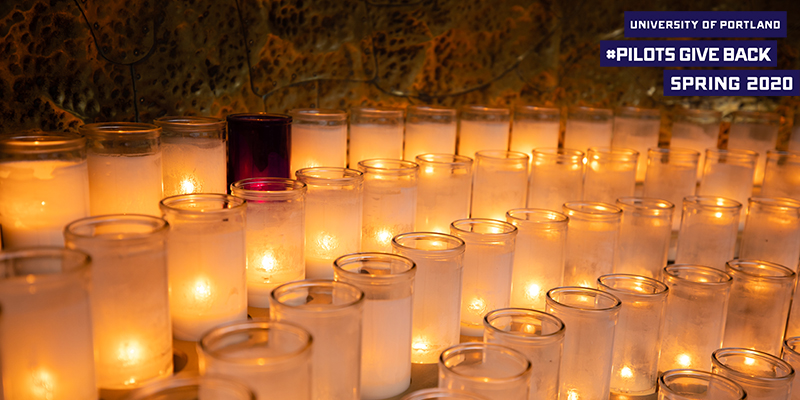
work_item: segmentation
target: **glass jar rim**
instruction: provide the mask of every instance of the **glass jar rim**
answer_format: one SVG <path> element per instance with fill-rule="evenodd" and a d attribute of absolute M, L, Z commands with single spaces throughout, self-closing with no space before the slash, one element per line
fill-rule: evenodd
<path fill-rule="evenodd" d="M 414 278 L 416 274 L 416 263 L 409 258 L 398 254 L 375 252 L 362 252 L 343 255 L 334 260 L 333 265 L 335 271 L 342 274 L 353 281 L 364 282 L 369 282 L 370 285 L 390 285 L 407 281 Z M 377 263 L 390 260 L 397 262 L 405 267 L 397 272 L 391 271 L 387 274 L 375 274 L 371 272 L 365 273 L 359 266 L 357 270 L 344 269 L 347 266 L 353 264 L 359 264 L 363 262 L 373 262 Z"/>
<path fill-rule="evenodd" d="M 565 334 L 565 324 L 561 319 L 554 315 L 543 311 L 525 308 L 510 307 L 493 310 L 486 314 L 483 319 L 484 327 L 494 332 L 520 339 L 528 341 L 535 341 L 550 340 L 554 338 L 561 337 Z M 503 330 L 494 325 L 492 322 L 499 318 L 503 317 L 516 316 L 528 316 L 542 320 L 546 320 L 554 324 L 556 328 L 554 331 L 542 334 L 531 334 L 524 332 Z"/>
<path fill-rule="evenodd" d="M 123 398 L 125 400 L 143 400 L 150 399 L 154 396 L 166 391 L 172 392 L 181 388 L 196 388 L 199 392 L 199 387 L 205 385 L 210 385 L 216 387 L 224 387 L 230 392 L 237 393 L 240 395 L 246 396 L 247 400 L 256 400 L 256 396 L 249 387 L 239 382 L 226 377 L 204 376 L 196 376 L 184 375 L 182 376 L 174 376 L 170 378 L 156 381 L 132 390 L 132 391 Z"/>
<path fill-rule="evenodd" d="M 631 161 L 638 160 L 639 152 L 633 149 L 618 147 L 589 147 L 586 154 L 587 158 L 592 158 L 590 157 L 609 159 L 613 161 Z"/>
<path fill-rule="evenodd" d="M 489 239 L 492 238 L 500 239 L 510 236 L 517 236 L 518 228 L 512 224 L 503 221 L 485 218 L 466 218 L 453 221 L 450 225 L 451 229 L 456 231 L 463 235 L 471 236 Z M 491 232 L 475 232 L 474 227 L 483 227 L 489 229 L 495 230 Z"/>
<path fill-rule="evenodd" d="M 83 136 L 99 139 L 126 138 L 135 139 L 152 139 L 160 137 L 162 132 L 162 128 L 156 125 L 143 123 L 125 122 L 103 122 L 101 123 L 86 124 L 78 128 L 80 132 Z"/>
<path fill-rule="evenodd" d="M 238 124 L 262 124 L 266 123 L 271 126 L 286 125 L 290 124 L 292 121 L 292 117 L 286 114 L 272 113 L 237 113 L 233 114 L 226 115 L 226 120 L 229 126 L 232 122 Z"/>
<path fill-rule="evenodd" d="M 652 278 L 630 274 L 610 274 L 602 275 L 597 279 L 598 287 L 606 288 L 612 292 L 620 292 L 626 296 L 646 298 L 661 297 L 666 296 L 669 290 L 668 286 L 662 282 Z M 634 289 L 615 287 L 611 285 L 614 281 L 633 282 L 643 283 L 640 286 L 634 285 L 636 287 L 649 287 L 651 291 L 638 291 Z"/>
<path fill-rule="evenodd" d="M 625 212 L 626 209 L 651 216 L 672 215 L 676 206 L 667 200 L 655 198 L 641 197 L 621 197 L 616 200 L 616 205 Z"/>
<path fill-rule="evenodd" d="M 367 159 L 358 162 L 358 167 L 361 172 L 368 174 L 373 173 L 385 175 L 409 175 L 414 173 L 419 170 L 419 165 L 416 163 L 411 161 L 396 159 L 391 159 L 378 158 L 374 159 Z"/>
<path fill-rule="evenodd" d="M 445 165 L 458 166 L 471 166 L 473 162 L 473 159 L 469 157 L 461 155 L 441 153 L 428 153 L 417 155 L 415 159 L 418 165 L 427 164 L 431 164 L 443 166 Z"/>
<path fill-rule="evenodd" d="M 392 238 L 392 245 L 401 248 L 405 251 L 414 252 L 420 252 L 429 255 L 447 255 L 464 253 L 466 246 L 464 240 L 456 236 L 438 232 L 409 232 L 400 234 Z M 423 250 L 403 244 L 407 241 L 417 243 L 420 239 L 441 241 L 453 247 L 432 250 Z"/>
<path fill-rule="evenodd" d="M 62 265 L 59 270 L 34 271 L 30 270 L 17 270 L 16 268 L 0 269 L 0 287 L 26 287 L 43 284 L 47 285 L 57 283 L 78 275 L 91 273 L 91 255 L 79 249 L 73 249 L 61 247 L 47 247 L 23 247 L 0 251 L 0 263 L 13 260 L 47 259 L 60 259 L 68 265 Z"/>
<path fill-rule="evenodd" d="M 693 150 L 688 148 L 674 147 L 669 147 L 665 148 L 659 147 L 653 148 L 648 148 L 648 154 L 652 156 L 653 155 L 661 155 L 678 156 L 682 158 L 695 159 L 699 159 L 700 155 L 701 155 L 699 151 Z"/>
<path fill-rule="evenodd" d="M 125 242 L 135 240 L 145 239 L 154 235 L 166 234 L 170 227 L 166 220 L 162 218 L 150 215 L 136 214 L 109 214 L 111 215 L 92 216 L 76 220 L 65 226 L 64 234 L 67 239 L 85 239 L 100 240 L 108 242 Z M 99 235 L 95 235 L 94 228 L 111 226 L 126 224 L 138 225 L 149 228 L 149 230 L 144 232 L 138 232 L 104 233 Z M 88 232 L 85 232 L 86 229 L 92 229 Z"/>
<path fill-rule="evenodd" d="M 462 106 L 459 110 L 461 114 L 469 114 L 485 116 L 492 116 L 505 119 L 504 117 L 509 117 L 511 113 L 511 109 L 504 107 L 493 107 L 485 105 L 473 104 L 468 104 Z"/>
<path fill-rule="evenodd" d="M 673 394 L 683 395 L 670 387 L 670 380 L 677 378 L 693 378 L 696 380 L 700 380 L 710 382 L 714 380 L 720 381 L 726 384 L 730 388 L 735 389 L 739 395 L 739 400 L 744 400 L 746 397 L 746 392 L 739 384 L 732 380 L 723 376 L 706 371 L 687 369 L 675 369 L 664 372 L 658 380 L 659 386 L 658 390 L 665 390 Z"/>
<path fill-rule="evenodd" d="M 753 203 L 754 203 L 762 207 L 773 209 L 785 209 L 800 210 L 800 200 L 796 200 L 791 198 L 785 197 L 749 197 L 749 205 L 751 208 Z"/>
<path fill-rule="evenodd" d="M 154 119 L 153 123 L 162 128 L 162 133 L 169 131 L 179 133 L 210 132 L 216 132 L 224 129 L 226 124 L 224 120 L 218 118 L 201 116 L 165 116 Z"/>
<path fill-rule="evenodd" d="M 33 133 L 28 134 L 11 136 L 0 140 L 0 150 L 4 153 L 33 154 L 41 154 L 65 151 L 79 150 L 86 147 L 86 138 L 75 134 L 65 133 L 56 133 L 42 132 L 41 136 Z"/>
<path fill-rule="evenodd" d="M 620 219 L 622 214 L 622 209 L 614 205 L 602 202 L 582 201 L 571 201 L 563 204 L 564 213 L 569 218 L 576 218 L 586 220 L 596 220 L 598 221 L 607 220 L 611 221 Z"/>
<path fill-rule="evenodd" d="M 310 352 L 313 343 L 313 339 L 310 333 L 298 325 L 283 321 L 263 320 L 246 320 L 231 322 L 217 326 L 205 333 L 197 343 L 197 346 L 201 352 L 208 354 L 215 358 L 229 362 L 244 365 L 263 366 L 260 360 L 266 358 L 272 363 L 278 363 L 286 361 L 306 352 Z M 251 357 L 247 358 L 226 356 L 219 348 L 214 348 L 214 345 L 231 335 L 255 331 L 273 330 L 273 328 L 294 334 L 304 343 L 292 351 L 277 356 L 261 357 Z"/>
<path fill-rule="evenodd" d="M 800 358 L 800 343 L 800 336 L 787 337 L 783 342 L 782 346 L 785 351 L 789 351 L 795 357 Z"/>
<path fill-rule="evenodd" d="M 614 113 L 615 116 L 624 117 L 633 117 L 643 119 L 660 119 L 661 114 L 661 110 L 656 108 L 645 108 L 634 106 L 620 106 L 615 108 Z"/>
<path fill-rule="evenodd" d="M 162 212 L 171 211 L 186 215 L 201 216 L 211 216 L 236 212 L 246 207 L 246 200 L 236 196 L 218 193 L 193 193 L 191 194 L 181 194 L 167 197 L 161 200 L 159 204 Z M 207 208 L 185 207 L 189 204 L 217 204 L 222 206 L 220 207 Z"/>
<path fill-rule="evenodd" d="M 745 348 L 727 347 L 715 350 L 712 354 L 712 361 L 713 365 L 724 370 L 742 380 L 753 382 L 762 382 L 767 381 L 772 382 L 789 381 L 793 380 L 795 373 L 794 368 L 787 362 L 777 357 L 767 353 L 755 350 Z M 742 372 L 731 367 L 722 360 L 728 357 L 742 357 L 752 359 L 760 359 L 767 362 L 776 373 L 779 372 L 784 373 L 779 376 L 760 376 L 749 373 Z"/>
<path fill-rule="evenodd" d="M 720 156 L 733 157 L 740 159 L 751 159 L 756 160 L 759 154 L 755 151 L 743 149 L 720 149 L 710 148 L 705 150 L 707 160 L 711 154 L 716 155 L 718 159 Z"/>
<path fill-rule="evenodd" d="M 439 357 L 438 363 L 452 373 L 462 378 L 474 381 L 479 381 L 484 382 L 483 378 L 463 374 L 448 367 L 446 361 L 456 352 L 461 353 L 465 351 L 480 351 L 485 352 L 488 350 L 504 353 L 508 356 L 517 359 L 517 361 L 524 361 L 522 365 L 526 365 L 523 371 L 508 377 L 501 378 L 493 377 L 494 381 L 506 382 L 518 380 L 531 372 L 532 368 L 532 363 L 520 352 L 509 347 L 491 343 L 473 342 L 467 342 L 454 345 L 442 351 Z"/>
<path fill-rule="evenodd" d="M 664 273 L 669 277 L 680 280 L 681 283 L 685 284 L 705 286 L 728 286 L 732 285 L 733 277 L 726 272 L 712 267 L 695 264 L 672 264 L 663 268 Z M 714 277 L 716 281 L 692 279 L 681 273 L 688 271 L 695 273 L 692 275 L 702 275 L 706 277 Z"/>
<path fill-rule="evenodd" d="M 363 172 L 354 169 L 339 167 L 310 167 L 297 170 L 296 173 L 297 180 L 308 185 L 337 185 L 358 184 L 363 181 Z"/>
<path fill-rule="evenodd" d="M 513 223 L 517 222 L 525 224 L 548 225 L 560 225 L 567 226 L 569 219 L 565 214 L 552 210 L 540 208 L 517 208 L 506 211 L 506 216 L 507 222 Z M 533 219 L 529 218 L 531 217 L 536 217 Z"/>
<path fill-rule="evenodd" d="M 493 161 L 502 160 L 512 160 L 521 162 L 523 161 L 527 163 L 530 157 L 525 153 L 517 151 L 503 150 L 481 150 L 475 153 L 476 159 L 495 160 Z"/>
<path fill-rule="evenodd" d="M 797 160 L 800 159 L 800 151 L 796 151 L 786 150 L 787 151 L 779 150 L 768 150 L 766 154 L 768 159 L 774 159 L 778 158 L 785 157 Z M 797 119 L 800 121 L 800 118 Z"/>
<path fill-rule="evenodd" d="M 275 287 L 270 294 L 270 299 L 283 306 L 299 311 L 304 311 L 316 313 L 324 313 L 340 311 L 349 307 L 361 304 L 365 301 L 365 295 L 364 291 L 354 285 L 344 282 L 325 279 L 307 279 L 305 280 L 289 282 Z M 332 304 L 318 305 L 311 307 L 304 307 L 286 303 L 280 300 L 279 296 L 298 290 L 315 287 L 335 289 L 336 287 L 348 290 L 355 297 L 348 302 L 337 304 Z"/>
<path fill-rule="evenodd" d="M 289 115 L 293 118 L 293 121 L 345 121 L 347 118 L 347 112 L 343 110 L 335 109 L 311 108 L 297 108 L 289 111 Z"/>
<path fill-rule="evenodd" d="M 355 116 L 363 116 L 373 118 L 402 118 L 404 115 L 404 109 L 399 107 L 352 107 L 350 110 L 351 119 Z"/>
<path fill-rule="evenodd" d="M 577 286 L 565 286 L 553 288 L 547 291 L 546 298 L 562 306 L 576 311 L 587 312 L 606 312 L 620 309 L 622 303 L 620 299 L 613 294 L 596 289 Z M 569 294 L 584 294 L 590 293 L 597 297 L 603 297 L 607 300 L 611 300 L 612 304 L 606 307 L 596 308 L 581 307 L 569 304 L 563 303 L 555 299 L 553 295 L 563 293 L 561 292 Z"/>
<path fill-rule="evenodd" d="M 430 105 L 412 105 L 408 107 L 407 112 L 407 116 L 418 115 L 428 115 L 445 116 L 456 117 L 457 113 L 457 109 L 442 106 Z"/>
<path fill-rule="evenodd" d="M 567 108 L 567 119 L 576 119 L 570 117 L 578 117 L 577 119 L 584 120 L 610 120 L 613 116 L 613 109 L 585 106 L 572 105 Z"/>
<path fill-rule="evenodd" d="M 514 106 L 514 110 L 515 114 L 522 114 L 527 115 L 532 114 L 545 115 L 551 117 L 559 117 L 561 113 L 561 109 L 556 107 L 537 106 L 533 105 L 523 104 L 518 104 Z"/>
<path fill-rule="evenodd" d="M 728 270 L 761 280 L 776 281 L 784 281 L 790 279 L 794 281 L 796 275 L 794 271 L 787 267 L 776 263 L 760 260 L 735 259 L 726 262 L 726 272 Z M 757 271 L 767 273 L 767 274 L 756 273 Z M 757 267 L 755 268 L 745 268 L 747 267 Z"/>
<path fill-rule="evenodd" d="M 578 160 L 582 161 L 585 156 L 585 152 L 580 150 L 566 148 L 548 147 L 542 147 L 533 149 L 532 154 L 535 158 L 545 156 L 555 156 L 560 158 Z"/>
<path fill-rule="evenodd" d="M 307 185 L 297 180 L 285 178 L 265 177 L 259 177 L 255 178 L 246 178 L 232 183 L 230 187 L 231 194 L 249 201 L 290 199 L 299 197 L 303 195 L 307 192 Z"/>
<path fill-rule="evenodd" d="M 420 389 L 405 395 L 401 400 L 421 400 L 444 399 L 467 400 L 489 400 L 484 397 L 473 393 L 455 389 L 441 388 L 436 387 L 432 388 Z M 456 395 L 459 397 L 452 397 Z"/>
<path fill-rule="evenodd" d="M 686 196 L 683 202 L 684 207 L 689 206 L 706 208 L 713 211 L 731 211 L 741 210 L 742 204 L 735 200 L 723 197 L 701 196 Z"/>

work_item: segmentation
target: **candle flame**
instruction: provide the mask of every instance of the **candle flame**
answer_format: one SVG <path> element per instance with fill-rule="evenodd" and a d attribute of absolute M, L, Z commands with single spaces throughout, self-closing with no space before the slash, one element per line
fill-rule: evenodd
<path fill-rule="evenodd" d="M 51 374 L 47 371 L 43 369 L 41 369 L 32 372 L 31 377 L 32 392 L 35 397 L 48 400 L 54 399 L 54 380 Z"/>
<path fill-rule="evenodd" d="M 424 170 L 425 173 L 428 174 L 433 174 L 434 172 L 434 168 L 430 166 L 426 166 Z"/>
<path fill-rule="evenodd" d="M 719 219 L 722 218 L 723 214 L 722 212 L 716 212 L 715 215 L 715 217 Z"/>
<path fill-rule="evenodd" d="M 755 359 L 749 357 L 745 357 L 744 360 L 744 364 L 747 365 L 754 365 L 755 363 Z"/>
<path fill-rule="evenodd" d="M 122 343 L 118 349 L 117 354 L 117 359 L 123 367 L 133 366 L 141 362 L 142 356 L 142 349 L 139 343 L 133 341 Z"/>
<path fill-rule="evenodd" d="M 195 189 L 195 185 L 189 178 L 182 180 L 180 184 L 180 194 L 187 194 L 194 193 Z"/>
<path fill-rule="evenodd" d="M 415 338 L 415 339 L 412 344 L 412 349 L 415 351 L 421 352 L 426 351 L 428 350 L 430 346 L 428 342 L 425 338 L 421 337 L 419 338 Z"/>
<path fill-rule="evenodd" d="M 474 298 L 467 307 L 469 311 L 473 313 L 481 316 L 485 313 L 486 309 L 486 304 L 484 300 L 480 298 Z"/>
<path fill-rule="evenodd" d="M 387 230 L 381 230 L 376 233 L 375 238 L 378 243 L 384 245 L 389 245 L 393 236 L 392 233 Z"/>
<path fill-rule="evenodd" d="M 206 282 L 202 281 L 198 281 L 195 283 L 194 292 L 195 298 L 199 300 L 208 300 L 211 296 L 211 290 L 210 285 Z"/>
<path fill-rule="evenodd" d="M 337 249 L 339 245 L 338 241 L 336 237 L 325 232 L 321 232 L 318 237 L 317 240 L 318 247 L 325 252 L 331 252 Z"/>
<path fill-rule="evenodd" d="M 633 373 L 631 369 L 627 366 L 624 366 L 620 371 L 620 376 L 623 378 L 631 378 L 633 377 Z"/>
<path fill-rule="evenodd" d="M 528 285 L 525 291 L 525 293 L 526 297 L 530 300 L 534 300 L 540 297 L 541 295 L 541 287 L 538 285 L 534 283 Z"/>
<path fill-rule="evenodd" d="M 686 368 L 690 367 L 692 364 L 691 360 L 692 361 L 690 356 L 686 354 L 681 354 L 676 357 L 676 361 L 681 367 Z"/>
<path fill-rule="evenodd" d="M 262 257 L 261 262 L 261 270 L 264 272 L 270 272 L 274 271 L 277 266 L 277 261 L 274 256 L 270 252 L 266 252 Z"/>
<path fill-rule="evenodd" d="M 566 393 L 568 393 L 567 398 L 569 400 L 579 400 L 580 398 L 579 394 L 576 390 L 572 389 L 571 389 Z"/>

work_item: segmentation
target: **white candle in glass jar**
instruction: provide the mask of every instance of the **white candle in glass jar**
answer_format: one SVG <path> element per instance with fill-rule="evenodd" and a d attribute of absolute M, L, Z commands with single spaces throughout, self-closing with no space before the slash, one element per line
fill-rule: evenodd
<path fill-rule="evenodd" d="M 351 112 L 350 123 L 349 168 L 356 168 L 359 161 L 377 158 L 402 159 L 403 151 L 404 118 L 402 109 L 355 108 Z"/>
<path fill-rule="evenodd" d="M 347 167 L 347 113 L 340 110 L 316 109 L 295 109 L 290 111 L 292 118 L 290 170 L 292 177 L 298 169 L 323 166 L 338 167 Z"/>
<path fill-rule="evenodd" d="M 459 131 L 458 154 L 471 158 L 475 157 L 475 153 L 482 150 L 508 150 L 510 130 L 510 110 L 505 108 L 492 108 L 474 105 L 462 107 L 459 119 Z"/>
<path fill-rule="evenodd" d="M 417 187 L 418 165 L 414 162 L 399 160 L 373 159 L 359 162 L 358 168 L 364 173 L 363 196 L 362 238 L 361 251 L 378 251 L 387 252 L 391 251 L 391 241 L 393 237 L 399 234 L 412 231 L 414 226 L 417 200 Z"/>
<path fill-rule="evenodd" d="M 511 131 L 510 150 L 530 154 L 535 148 L 549 148 L 558 146 L 560 130 L 560 110 L 557 108 L 551 108 L 528 106 L 515 106 L 513 122 Z"/>
<path fill-rule="evenodd" d="M 564 148 L 584 151 L 591 147 L 607 147 L 611 145 L 612 134 L 613 130 L 613 111 L 609 109 L 582 107 L 570 107 L 568 110 L 565 130 L 564 143 Z"/>
<path fill-rule="evenodd" d="M 406 124 L 404 155 L 404 160 L 414 161 L 416 156 L 423 154 L 435 153 L 454 154 L 456 149 L 457 122 L 455 109 L 431 106 L 409 106 Z"/>
<path fill-rule="evenodd" d="M 162 141 L 163 163 L 164 197 L 180 194 L 199 193 L 226 193 L 226 177 L 225 173 L 226 157 L 226 150 L 224 141 L 220 139 L 196 138 L 166 138 Z"/>
<path fill-rule="evenodd" d="M 364 323 L 362 341 L 362 377 L 361 386 L 362 398 L 379 399 L 390 397 L 402 392 L 408 387 L 411 380 L 411 355 L 408 349 L 411 342 L 411 318 L 399 318 L 411 314 L 412 306 L 411 296 L 405 298 L 390 300 L 366 300 L 364 306 Z M 387 342 L 393 345 L 386 346 Z"/>

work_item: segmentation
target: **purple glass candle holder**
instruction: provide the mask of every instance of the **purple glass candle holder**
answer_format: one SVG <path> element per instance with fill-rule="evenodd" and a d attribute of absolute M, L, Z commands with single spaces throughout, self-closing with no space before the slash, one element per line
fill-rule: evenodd
<path fill-rule="evenodd" d="M 290 178 L 290 138 L 292 118 L 288 115 L 278 114 L 254 113 L 256 114 L 233 114 L 227 116 L 228 134 L 228 163 L 227 180 L 228 184 L 247 178 L 272 177 Z"/>

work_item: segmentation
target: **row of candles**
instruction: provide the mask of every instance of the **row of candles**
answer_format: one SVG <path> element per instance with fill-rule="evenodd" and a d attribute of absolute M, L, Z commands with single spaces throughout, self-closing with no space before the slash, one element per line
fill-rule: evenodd
<path fill-rule="evenodd" d="M 525 153 L 502 150 L 479 151 L 474 159 L 456 154 L 420 154 L 412 162 L 399 159 L 364 159 L 355 168 L 313 167 L 296 170 L 296 179 L 236 179 L 228 196 L 209 182 L 219 182 L 224 158 L 223 122 L 204 118 L 166 118 L 156 122 L 166 132 L 159 141 L 159 127 L 142 124 L 94 124 L 82 128 L 86 138 L 40 137 L 4 141 L 3 152 L 17 158 L 0 163 L 2 192 L 4 241 L 10 246 L 60 244 L 64 224 L 67 248 L 80 249 L 92 255 L 92 321 L 98 385 L 103 388 L 128 388 L 171 373 L 171 336 L 195 342 L 215 326 L 245 318 L 247 306 L 273 307 L 274 324 L 245 329 L 281 332 L 283 321 L 304 326 L 314 338 L 314 398 L 389 397 L 406 389 L 410 363 L 446 362 L 444 350 L 458 343 L 458 334 L 481 336 L 491 311 L 513 306 L 547 311 L 498 328 L 543 336 L 554 314 L 564 338 L 553 341 L 565 357 L 536 367 L 537 373 L 524 372 L 522 390 L 527 394 L 530 380 L 550 380 L 548 399 L 555 395 L 552 377 L 561 363 L 561 398 L 590 398 L 605 391 L 647 393 L 655 388 L 655 355 L 633 357 L 650 365 L 642 369 L 629 359 L 612 374 L 611 351 L 622 352 L 614 340 L 614 326 L 622 311 L 642 301 L 624 301 L 626 276 L 611 273 L 633 273 L 637 292 L 669 284 L 669 272 L 657 283 L 667 259 L 674 207 L 667 198 L 684 207 L 676 261 L 723 268 L 733 257 L 741 209 L 753 188 L 757 160 L 748 152 L 745 174 L 693 198 L 700 153 L 676 149 L 648 149 L 644 194 L 660 199 L 633 198 L 639 154 L 629 149 L 593 148 L 586 152 L 552 148 Z M 289 163 L 300 150 L 297 121 L 289 131 L 285 117 L 265 115 L 229 116 L 228 180 Z M 772 261 L 795 269 L 797 261 L 797 203 L 772 197 L 752 199 L 739 258 L 758 260 L 758 272 Z M 679 327 L 663 336 L 684 346 L 667 366 L 710 369 L 710 353 L 723 343 L 714 336 L 724 323 L 687 323 L 687 315 L 701 306 L 690 302 L 673 316 Z M 792 191 L 794 153 L 771 152 L 761 196 L 772 186 Z M 580 335 L 605 337 L 606 343 L 593 346 L 604 370 L 581 375 L 587 364 L 565 356 L 579 351 Z M 54 377 L 34 369 L 19 369 L 27 384 L 6 384 L 8 399 L 15 388 L 52 395 Z M 345 309 L 352 303 L 355 310 L 351 321 L 309 322 L 282 310 Z M 738 168 L 736 150 L 709 150 L 700 189 L 709 188 L 714 168 Z M 163 160 L 163 189 L 156 217 L 121 215 L 130 212 L 147 213 L 153 191 L 142 184 Z M 575 308 L 610 309 L 611 332 L 567 315 Z M 452 349 L 453 359 L 489 359 L 487 347 Z M 743 204 L 715 191 L 743 183 L 750 186 Z M 558 289 L 545 296 L 549 289 L 567 285 L 595 287 L 601 274 L 614 284 L 598 283 L 613 295 L 609 298 L 589 289 Z M 52 328 L 16 336 L 18 343 L 51 343 L 41 332 L 62 332 Z M 673 273 L 691 284 L 708 282 L 707 270 Z M 713 302 L 726 299 L 714 315 L 732 320 L 726 296 L 714 295 Z M 281 137 L 291 137 L 292 147 L 263 133 L 277 127 Z M 40 283 L 28 272 L 20 275 L 29 292 Z M 342 354 L 342 337 L 364 338 Z M 220 194 L 183 194 L 162 199 L 169 186 L 178 193 L 204 191 Z M 313 281 L 284 284 L 305 278 L 335 278 L 338 283 Z M 70 215 L 70 204 L 84 204 L 84 215 Z M 316 393 L 339 385 L 347 395 Z M 11 356 L 4 350 L 4 365 L 24 365 Z M 386 254 L 346 255 L 363 251 L 396 252 L 396 257 Z M 705 345 L 685 345 L 695 335 Z M 63 292 L 50 299 L 63 307 Z M 315 153 L 325 156 L 332 149 L 327 145 Z M 548 204 L 535 199 L 546 191 Z M 667 287 L 659 291 L 663 308 Z M 147 291 L 134 294 L 140 281 Z M 767 320 L 779 326 L 781 315 Z M 65 311 L 49 322 L 57 325 Z M 758 349 L 775 354 L 774 347 Z M 754 328 L 747 321 L 736 326 Z M 638 379 L 648 387 L 632 385 Z"/>

